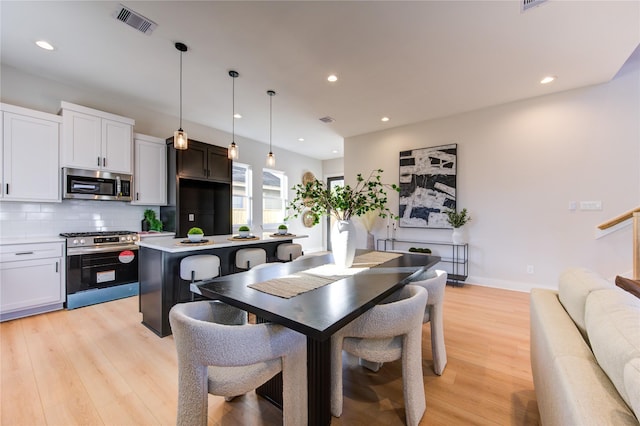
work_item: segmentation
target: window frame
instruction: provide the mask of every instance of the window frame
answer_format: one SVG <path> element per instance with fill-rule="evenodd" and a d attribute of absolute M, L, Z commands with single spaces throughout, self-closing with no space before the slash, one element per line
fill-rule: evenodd
<path fill-rule="evenodd" d="M 262 170 L 262 183 L 261 187 L 262 195 L 262 212 L 263 222 L 262 226 L 264 231 L 273 231 L 277 230 L 278 226 L 283 223 L 287 215 L 288 196 L 289 192 L 288 183 L 288 177 L 285 171 L 263 167 Z M 264 172 L 272 173 L 279 176 L 281 181 L 280 184 L 280 197 L 273 197 L 265 196 Z M 265 209 L 267 200 L 280 200 L 282 221 L 273 223 L 265 221 Z"/>
<path fill-rule="evenodd" d="M 251 227 L 253 223 L 253 174 L 251 165 L 244 163 L 233 161 L 232 168 L 237 166 L 245 169 L 245 181 L 244 185 L 245 191 L 245 195 L 240 195 L 235 193 L 236 183 L 233 179 L 233 171 L 232 174 L 232 180 L 231 184 L 232 190 L 232 229 L 236 232 L 239 227 L 245 225 Z M 248 223 L 236 223 L 234 220 L 235 213 L 234 200 L 235 197 L 240 197 L 244 200 L 246 200 L 246 206 L 244 210 L 246 210 L 247 220 Z"/>

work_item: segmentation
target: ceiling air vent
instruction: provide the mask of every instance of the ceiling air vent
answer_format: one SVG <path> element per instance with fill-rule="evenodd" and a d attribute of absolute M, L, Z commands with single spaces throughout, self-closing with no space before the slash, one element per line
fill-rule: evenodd
<path fill-rule="evenodd" d="M 548 0 L 521 0 L 521 11 L 524 12 L 543 3 L 547 1 Z"/>
<path fill-rule="evenodd" d="M 319 118 L 319 120 L 325 123 L 330 123 L 335 122 L 335 119 L 329 116 L 324 116 L 326 117 Z"/>
<path fill-rule="evenodd" d="M 111 15 L 120 21 L 145 34 L 150 35 L 157 26 L 157 24 L 149 19 L 120 4 L 120 7 Z"/>

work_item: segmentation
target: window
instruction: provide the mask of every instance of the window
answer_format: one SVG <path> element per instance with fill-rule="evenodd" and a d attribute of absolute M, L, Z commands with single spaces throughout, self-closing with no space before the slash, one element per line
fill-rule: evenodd
<path fill-rule="evenodd" d="M 252 220 L 251 212 L 252 200 L 251 194 L 252 182 L 252 173 L 249 165 L 238 163 L 234 161 L 232 172 L 232 208 L 233 212 L 232 223 L 235 228 L 244 225 L 251 226 Z"/>
<path fill-rule="evenodd" d="M 278 225 L 283 223 L 286 213 L 286 208 L 288 189 L 288 182 L 287 177 L 284 172 L 268 169 L 263 169 L 263 182 L 262 186 L 263 196 L 263 225 L 265 229 L 276 229 Z"/>

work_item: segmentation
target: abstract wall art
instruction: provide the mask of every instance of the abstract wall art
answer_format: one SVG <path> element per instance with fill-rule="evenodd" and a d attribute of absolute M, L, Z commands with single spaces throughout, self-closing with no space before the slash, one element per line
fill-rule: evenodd
<path fill-rule="evenodd" d="M 424 228 L 451 228 L 446 219 L 445 211 L 449 209 L 456 210 L 457 143 L 440 146 L 416 149 L 400 152 L 399 167 L 400 174 L 399 227 Z"/>

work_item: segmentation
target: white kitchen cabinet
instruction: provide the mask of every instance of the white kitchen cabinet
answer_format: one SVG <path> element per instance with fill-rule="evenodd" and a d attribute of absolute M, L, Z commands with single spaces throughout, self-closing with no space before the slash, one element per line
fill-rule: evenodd
<path fill-rule="evenodd" d="M 8 244 L 0 246 L 0 320 L 2 321 L 50 311 L 62 309 L 65 298 L 65 285 L 64 242 L 50 242 L 46 243 Z"/>
<path fill-rule="evenodd" d="M 134 143 L 135 148 L 134 157 L 134 188 L 132 204 L 149 205 L 166 205 L 167 199 L 167 169 L 166 165 L 167 157 L 167 151 L 165 139 L 139 134 L 135 134 Z"/>
<path fill-rule="evenodd" d="M 136 121 L 132 119 L 69 103 L 61 102 L 63 122 L 61 158 L 61 167 L 70 167 L 82 169 L 99 170 L 121 173 L 132 174 L 133 142 L 133 126 Z"/>
<path fill-rule="evenodd" d="M 60 182 L 59 147 L 61 118 L 55 115 L 6 104 L 0 104 L 2 111 L 2 153 L 0 162 L 2 169 L 0 176 L 2 180 L 2 201 L 10 201 L 60 202 Z"/>

